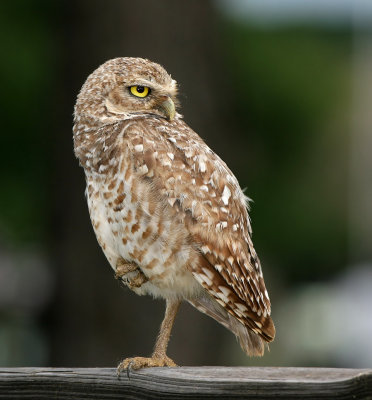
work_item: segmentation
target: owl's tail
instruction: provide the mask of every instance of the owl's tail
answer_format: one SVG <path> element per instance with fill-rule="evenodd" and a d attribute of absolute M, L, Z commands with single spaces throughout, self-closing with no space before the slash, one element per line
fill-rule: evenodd
<path fill-rule="evenodd" d="M 246 354 L 250 356 L 262 356 L 264 353 L 266 341 L 260 336 L 244 325 L 234 317 L 228 313 L 226 309 L 216 302 L 213 298 L 208 295 L 206 295 L 194 300 L 189 300 L 190 305 L 191 304 L 200 311 L 210 316 L 235 334 L 239 341 L 241 347 Z"/>

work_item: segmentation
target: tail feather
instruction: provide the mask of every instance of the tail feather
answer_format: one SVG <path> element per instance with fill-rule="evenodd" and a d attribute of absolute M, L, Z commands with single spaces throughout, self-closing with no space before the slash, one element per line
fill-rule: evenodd
<path fill-rule="evenodd" d="M 239 340 L 240 346 L 247 355 L 252 356 L 262 356 L 264 353 L 266 341 L 258 334 L 253 331 L 227 312 L 227 310 L 219 304 L 210 296 L 206 295 L 194 300 L 189 300 L 190 305 L 191 304 L 200 311 L 210 316 L 225 327 L 234 333 Z M 272 325 L 271 317 L 267 317 L 270 319 Z"/>

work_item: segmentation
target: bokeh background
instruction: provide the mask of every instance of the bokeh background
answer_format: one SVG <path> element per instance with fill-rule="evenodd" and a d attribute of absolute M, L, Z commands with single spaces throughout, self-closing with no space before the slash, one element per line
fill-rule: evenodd
<path fill-rule="evenodd" d="M 119 286 L 94 237 L 84 196 L 84 177 L 72 150 L 72 115 L 75 98 L 87 75 L 107 59 L 119 56 L 142 56 L 161 63 L 180 84 L 182 111 L 186 120 L 229 165 L 252 200 L 253 239 L 264 268 L 265 277 L 272 301 L 278 336 L 263 359 L 247 359 L 232 334 L 185 303 L 180 310 L 168 352 L 181 365 L 247 365 L 372 367 L 372 130 L 372 3 L 366 0 L 318 0 L 310 2 L 291 0 L 192 0 L 126 1 L 70 0 L 61 2 L 15 0 L 1 2 L 1 123 L 0 250 L 0 366 L 115 366 L 123 357 L 150 354 L 164 311 L 164 302 L 138 296 Z"/>

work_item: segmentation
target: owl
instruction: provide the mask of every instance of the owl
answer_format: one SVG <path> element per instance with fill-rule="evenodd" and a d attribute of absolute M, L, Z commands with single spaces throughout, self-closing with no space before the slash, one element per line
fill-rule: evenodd
<path fill-rule="evenodd" d="M 184 121 L 178 112 L 177 83 L 159 64 L 140 58 L 117 58 L 108 61 L 95 70 L 82 86 L 75 105 L 73 134 L 75 154 L 84 170 L 86 179 L 86 194 L 91 221 L 98 241 L 117 278 L 138 295 L 149 295 L 166 300 L 166 310 L 152 356 L 128 358 L 119 364 L 118 371 L 125 369 L 177 365 L 165 354 L 176 314 L 181 302 L 187 301 L 200 311 L 210 316 L 236 335 L 243 350 L 249 355 L 263 355 L 265 344 L 274 340 L 275 328 L 270 315 L 271 307 L 268 293 L 266 289 L 259 259 L 254 248 L 246 197 L 243 193 L 236 178 L 228 167 Z"/>

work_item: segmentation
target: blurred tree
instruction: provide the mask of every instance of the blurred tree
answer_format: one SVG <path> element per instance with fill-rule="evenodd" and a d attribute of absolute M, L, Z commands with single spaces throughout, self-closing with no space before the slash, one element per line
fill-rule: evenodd
<path fill-rule="evenodd" d="M 1 181 L 0 200 L 0 366 L 21 366 L 46 364 L 48 357 L 48 346 L 44 333 L 40 327 L 40 315 L 46 307 L 52 291 L 52 278 L 45 255 L 45 243 L 47 236 L 47 222 L 50 212 L 48 197 L 48 166 L 50 162 L 49 139 L 51 130 L 50 101 L 50 90 L 54 77 L 54 65 L 53 28 L 48 18 L 53 12 L 53 4 L 43 0 L 37 0 L 30 4 L 24 0 L 18 0 L 10 2 L 4 1 L 0 3 L 0 41 L 2 56 L 0 67 L 1 91 L 0 105 L 1 113 L 1 135 L 0 158 Z"/>
<path fill-rule="evenodd" d="M 298 281 L 321 280 L 330 277 L 347 264 L 347 252 L 347 170 L 349 122 L 351 31 L 345 27 L 337 28 L 284 26 L 273 29 L 264 29 L 230 21 L 222 26 L 226 53 L 224 58 L 235 72 L 232 76 L 232 85 L 236 94 L 233 98 L 237 110 L 236 117 L 241 125 L 250 127 L 249 135 L 241 136 L 240 157 L 241 182 L 249 182 L 249 193 L 255 201 L 252 217 L 260 223 L 253 224 L 254 240 L 263 259 L 273 266 L 284 281 Z M 247 156 L 252 169 L 244 168 Z M 260 251 L 260 243 L 265 243 L 265 253 Z"/>
<path fill-rule="evenodd" d="M 350 192 L 349 196 L 350 208 L 350 258 L 353 263 L 372 263 L 372 248 L 371 244 L 372 230 L 372 215 L 371 211 L 372 197 L 372 159 L 371 155 L 372 143 L 372 115 L 370 110 L 372 98 L 372 30 L 370 24 L 366 25 L 364 19 L 362 2 L 356 2 L 355 7 L 355 29 L 354 40 L 353 69 L 353 104 L 351 146 L 350 169 Z"/>
<path fill-rule="evenodd" d="M 0 104 L 2 118 L 2 136 L 0 164 L 2 175 L 2 189 L 0 199 L 0 241 L 15 245 L 30 244 L 34 245 L 45 239 L 46 223 L 44 216 L 47 211 L 47 188 L 44 183 L 47 179 L 47 167 L 49 160 L 47 133 L 50 128 L 50 122 L 48 102 L 49 88 L 53 79 L 53 50 L 51 36 L 52 30 L 47 17 L 54 9 L 47 1 L 39 0 L 30 5 L 27 1 L 18 0 L 14 2 L 1 2 L 0 20 L 1 30 L 0 41 L 3 57 L 0 67 L 2 94 Z M 35 14 L 35 8 L 40 9 L 39 13 Z"/>

